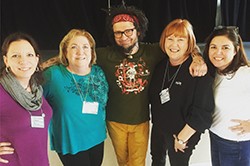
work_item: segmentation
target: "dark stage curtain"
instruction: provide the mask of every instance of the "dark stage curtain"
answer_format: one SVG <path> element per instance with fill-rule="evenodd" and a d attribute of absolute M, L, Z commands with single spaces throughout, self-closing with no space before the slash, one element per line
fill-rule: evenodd
<path fill-rule="evenodd" d="M 103 10 L 108 8 L 108 0 L 1 0 L 1 42 L 9 34 L 16 31 L 22 31 L 31 34 L 38 42 L 42 50 L 57 50 L 59 43 L 64 35 L 72 28 L 83 28 L 90 32 L 94 37 L 97 43 L 97 46 L 103 46 L 108 44 L 105 35 L 105 18 L 106 14 Z M 192 23 L 196 37 L 198 42 L 203 42 L 205 38 L 211 31 L 215 25 L 216 5 L 217 0 L 125 0 L 126 5 L 133 5 L 144 11 L 149 20 L 149 29 L 144 40 L 146 42 L 158 42 L 163 28 L 171 21 L 176 18 L 183 18 L 187 19 Z M 121 0 L 110 0 L 111 5 L 121 5 Z"/>
<path fill-rule="evenodd" d="M 80 28 L 85 29 L 91 33 L 94 37 L 97 43 L 101 43 L 102 37 L 104 33 L 104 19 L 106 15 L 102 9 L 107 8 L 107 4 L 106 0 L 1 0 L 1 41 L 9 34 L 13 32 L 20 31 L 25 32 L 31 34 L 35 38 L 39 45 L 41 49 L 45 50 L 54 49 L 58 49 L 59 43 L 63 37 L 70 29 L 75 28 Z"/>
<path fill-rule="evenodd" d="M 148 0 L 146 6 L 148 6 L 144 9 L 150 21 L 149 27 L 149 31 L 147 35 L 147 40 L 158 41 L 162 31 L 168 23 L 177 18 L 180 18 L 189 20 L 193 26 L 195 35 L 196 35 L 197 42 L 204 42 L 205 39 L 213 29 L 215 24 L 216 8 L 217 4 L 217 0 L 160 0 L 154 1 Z"/>
<path fill-rule="evenodd" d="M 205 39 L 213 29 L 215 25 L 216 10 L 217 4 L 217 0 L 154 0 L 156 1 L 150 0 L 126 0 L 126 4 L 135 6 L 143 10 L 149 20 L 149 29 L 145 38 L 145 41 L 152 42 L 158 42 L 162 31 L 168 23 L 177 18 L 180 18 L 189 20 L 193 26 L 196 37 L 198 42 L 204 42 Z"/>
<path fill-rule="evenodd" d="M 221 4 L 222 20 L 222 25 L 229 26 L 238 26 L 240 34 L 244 42 L 245 41 L 250 41 L 250 1 L 248 0 L 221 0 Z"/>

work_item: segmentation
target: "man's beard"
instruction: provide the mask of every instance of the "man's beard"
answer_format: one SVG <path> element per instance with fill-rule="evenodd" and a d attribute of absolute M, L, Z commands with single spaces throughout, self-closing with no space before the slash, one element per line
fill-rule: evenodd
<path fill-rule="evenodd" d="M 118 49 L 122 52 L 127 55 L 130 55 L 133 50 L 133 49 L 136 45 L 137 44 L 135 41 L 135 43 L 127 48 L 121 47 L 123 46 L 116 45 Z"/>

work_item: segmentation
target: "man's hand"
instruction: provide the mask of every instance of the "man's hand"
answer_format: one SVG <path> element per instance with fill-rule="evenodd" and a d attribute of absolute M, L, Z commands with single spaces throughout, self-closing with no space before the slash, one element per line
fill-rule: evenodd
<path fill-rule="evenodd" d="M 53 57 L 42 63 L 40 67 L 41 67 L 42 71 L 43 70 L 51 66 L 55 65 L 59 63 L 59 57 L 57 56 L 55 57 Z"/>
<path fill-rule="evenodd" d="M 197 56 L 193 56 L 193 60 L 189 68 L 189 70 L 190 74 L 194 77 L 198 76 L 199 77 L 206 75 L 208 68 L 207 70 L 207 66 L 206 64 L 201 56 L 199 56 L 195 55 Z"/>

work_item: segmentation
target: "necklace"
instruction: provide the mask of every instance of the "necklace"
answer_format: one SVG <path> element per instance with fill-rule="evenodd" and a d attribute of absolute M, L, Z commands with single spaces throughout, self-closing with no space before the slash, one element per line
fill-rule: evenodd
<path fill-rule="evenodd" d="M 86 92 L 87 92 L 85 95 L 85 97 L 80 87 L 75 78 L 73 74 L 71 72 L 71 75 L 75 84 L 81 99 L 81 101 L 85 101 L 86 99 L 89 87 L 89 82 L 90 78 L 89 76 L 87 88 Z"/>
<path fill-rule="evenodd" d="M 127 58 L 129 59 L 133 59 L 133 56 L 132 55 L 128 55 Z"/>
<path fill-rule="evenodd" d="M 169 78 L 169 60 L 166 65 L 165 72 L 164 71 L 164 76 L 162 86 L 161 90 L 162 89 L 163 90 L 166 78 L 167 73 L 166 75 L 167 72 L 168 74 L 168 82 L 171 81 L 171 82 L 168 89 L 170 89 L 171 88 L 174 81 L 182 65 L 183 64 L 180 64 L 177 70 L 172 76 L 173 77 Z"/>
<path fill-rule="evenodd" d="M 173 76 L 172 76 L 170 80 L 172 79 L 172 80 L 168 88 L 163 89 L 164 87 L 165 82 L 166 78 L 166 74 L 169 69 L 169 60 L 166 65 L 165 71 L 164 73 L 163 84 L 162 82 L 161 92 L 159 93 L 160 97 L 161 104 L 165 104 L 166 102 L 170 101 L 170 92 L 169 92 L 171 87 L 172 87 L 173 82 L 174 82 L 177 75 L 182 65 L 183 64 L 179 65 L 179 66 L 177 70 Z M 169 80 L 168 81 L 169 83 Z"/>
<path fill-rule="evenodd" d="M 170 78 L 169 70 L 170 72 L 169 66 L 168 64 L 167 74 L 168 82 L 172 80 L 175 76 L 177 73 L 175 72 Z M 178 69 L 176 71 L 180 68 L 178 66 Z"/>
<path fill-rule="evenodd" d="M 125 55 L 127 55 L 126 58 L 131 59 L 135 58 L 133 56 L 133 53 L 134 55 L 137 51 L 138 53 L 139 48 L 138 43 L 135 43 L 135 44 L 131 50 Z"/>

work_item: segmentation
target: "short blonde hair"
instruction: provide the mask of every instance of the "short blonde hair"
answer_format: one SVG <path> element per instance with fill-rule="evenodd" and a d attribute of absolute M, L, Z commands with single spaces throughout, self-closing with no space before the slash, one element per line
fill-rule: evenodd
<path fill-rule="evenodd" d="M 66 56 L 67 54 L 67 48 L 70 41 L 72 39 L 75 37 L 80 36 L 82 36 L 87 38 L 91 48 L 91 60 L 89 65 L 90 67 L 94 64 L 96 63 L 96 52 L 95 50 L 96 44 L 94 39 L 90 33 L 83 29 L 72 29 L 66 34 L 60 43 L 59 48 L 59 59 L 60 63 L 64 65 L 64 66 L 68 66 L 69 64 Z"/>
<path fill-rule="evenodd" d="M 168 37 L 172 35 L 178 36 L 180 37 L 184 37 L 188 38 L 188 45 L 187 54 L 192 54 L 196 47 L 196 40 L 195 36 L 193 32 L 193 28 L 191 24 L 188 20 L 182 19 L 175 19 L 166 26 L 162 33 L 160 38 L 160 42 L 159 43 L 162 50 L 162 51 L 166 53 L 165 46 L 166 37 Z"/>

